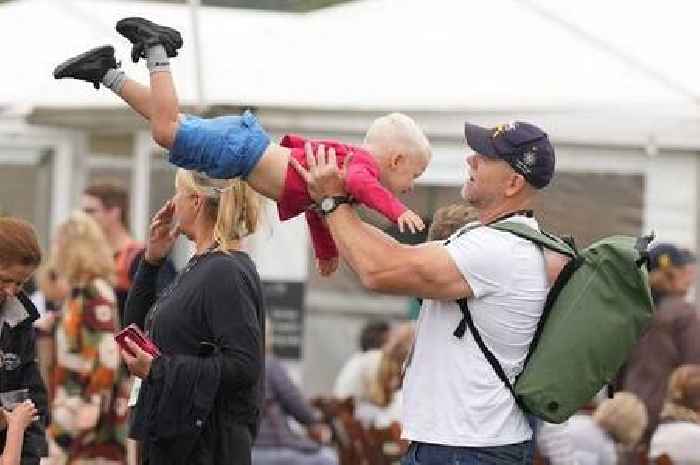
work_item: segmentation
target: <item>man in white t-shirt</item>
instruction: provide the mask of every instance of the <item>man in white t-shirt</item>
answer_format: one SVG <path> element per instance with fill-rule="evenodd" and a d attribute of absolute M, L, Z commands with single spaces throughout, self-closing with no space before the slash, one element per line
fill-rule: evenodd
<path fill-rule="evenodd" d="M 460 338 L 452 334 L 462 321 L 462 314 L 455 300 L 466 298 L 475 325 L 485 344 L 499 361 L 512 383 L 521 370 L 544 305 L 549 286 L 547 271 L 552 265 L 537 246 L 512 234 L 483 226 L 460 230 L 446 243 L 434 242 L 416 246 L 402 245 L 377 229 L 363 222 L 346 202 L 342 171 L 337 168 L 334 154 L 320 149 L 315 155 L 307 148 L 309 171 L 297 165 L 330 228 L 340 253 L 359 276 L 364 286 L 375 291 L 423 298 L 413 353 L 404 379 L 402 424 L 404 437 L 412 443 L 402 463 L 406 465 L 457 464 L 531 464 L 531 431 L 526 418 L 475 342 L 469 330 Z M 467 177 L 461 194 L 478 212 L 480 225 L 486 225 L 506 219 L 539 228 L 530 208 L 539 190 L 549 183 L 554 173 L 555 155 L 547 135 L 537 127 L 522 121 L 488 128 L 465 124 L 466 143 L 475 151 L 467 157 Z"/>

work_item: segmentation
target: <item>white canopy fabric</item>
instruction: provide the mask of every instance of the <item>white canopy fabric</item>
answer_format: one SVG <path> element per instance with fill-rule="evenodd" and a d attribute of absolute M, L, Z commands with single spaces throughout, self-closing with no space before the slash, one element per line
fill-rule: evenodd
<path fill-rule="evenodd" d="M 354 109 L 504 110 L 509 109 L 651 108 L 676 114 L 695 115 L 696 107 L 692 95 L 700 95 L 700 65 L 694 54 L 700 33 L 694 22 L 700 6 L 691 0 L 628 2 L 557 0 L 361 0 L 305 14 L 276 13 L 247 10 L 202 7 L 200 11 L 204 94 L 206 103 L 217 104 Z M 143 63 L 133 64 L 128 59 L 129 44 L 113 30 L 116 20 L 126 16 L 142 16 L 179 28 L 186 42 L 180 56 L 171 62 L 182 103 L 195 103 L 196 89 L 190 8 L 186 5 L 107 0 L 19 0 L 0 5 L 0 38 L 3 44 L 4 72 L 0 74 L 0 106 L 52 106 L 71 107 L 123 105 L 107 91 L 96 92 L 87 84 L 74 81 L 58 82 L 51 77 L 52 68 L 63 59 L 97 45 L 113 43 L 127 73 L 142 82 L 148 80 Z"/>

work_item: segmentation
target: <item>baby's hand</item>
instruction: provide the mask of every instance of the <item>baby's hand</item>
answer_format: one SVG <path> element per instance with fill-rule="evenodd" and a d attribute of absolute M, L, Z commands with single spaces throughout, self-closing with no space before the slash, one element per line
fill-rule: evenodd
<path fill-rule="evenodd" d="M 3 410 L 4 415 L 8 424 L 8 428 L 14 426 L 23 430 L 27 428 L 37 417 L 38 411 L 34 404 L 31 400 L 27 400 L 19 404 L 18 403 L 12 411 L 7 411 Z"/>
<path fill-rule="evenodd" d="M 406 228 L 406 230 L 410 229 L 411 233 L 416 233 L 416 231 L 422 231 L 425 227 L 425 226 L 421 218 L 414 212 L 410 210 L 406 210 L 398 219 L 398 223 L 399 231 L 403 233 Z"/>
<path fill-rule="evenodd" d="M 322 259 L 316 258 L 316 266 L 318 271 L 321 276 L 329 276 L 335 272 L 338 267 L 339 261 L 338 256 L 330 259 Z"/>

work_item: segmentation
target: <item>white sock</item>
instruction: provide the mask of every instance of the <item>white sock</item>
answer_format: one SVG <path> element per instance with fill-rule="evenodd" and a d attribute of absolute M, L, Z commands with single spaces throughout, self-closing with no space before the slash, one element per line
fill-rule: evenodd
<path fill-rule="evenodd" d="M 103 85 L 113 91 L 115 94 L 120 95 L 123 87 L 127 79 L 126 74 L 121 69 L 110 68 L 103 77 L 101 81 Z"/>
<path fill-rule="evenodd" d="M 157 44 L 146 49 L 147 66 L 149 73 L 162 72 L 169 72 L 170 70 L 168 57 L 165 49 L 162 44 Z"/>

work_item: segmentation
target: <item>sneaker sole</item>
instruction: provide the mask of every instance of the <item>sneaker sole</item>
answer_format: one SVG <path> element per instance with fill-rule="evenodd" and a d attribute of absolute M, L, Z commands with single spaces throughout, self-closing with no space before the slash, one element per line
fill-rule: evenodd
<path fill-rule="evenodd" d="M 54 70 L 53 75 L 55 79 L 60 79 L 67 76 L 61 75 L 64 73 L 71 67 L 79 63 L 89 57 L 100 56 L 114 56 L 114 48 L 110 45 L 106 45 L 104 46 L 97 47 L 88 51 L 69 59 L 57 66 Z"/>

